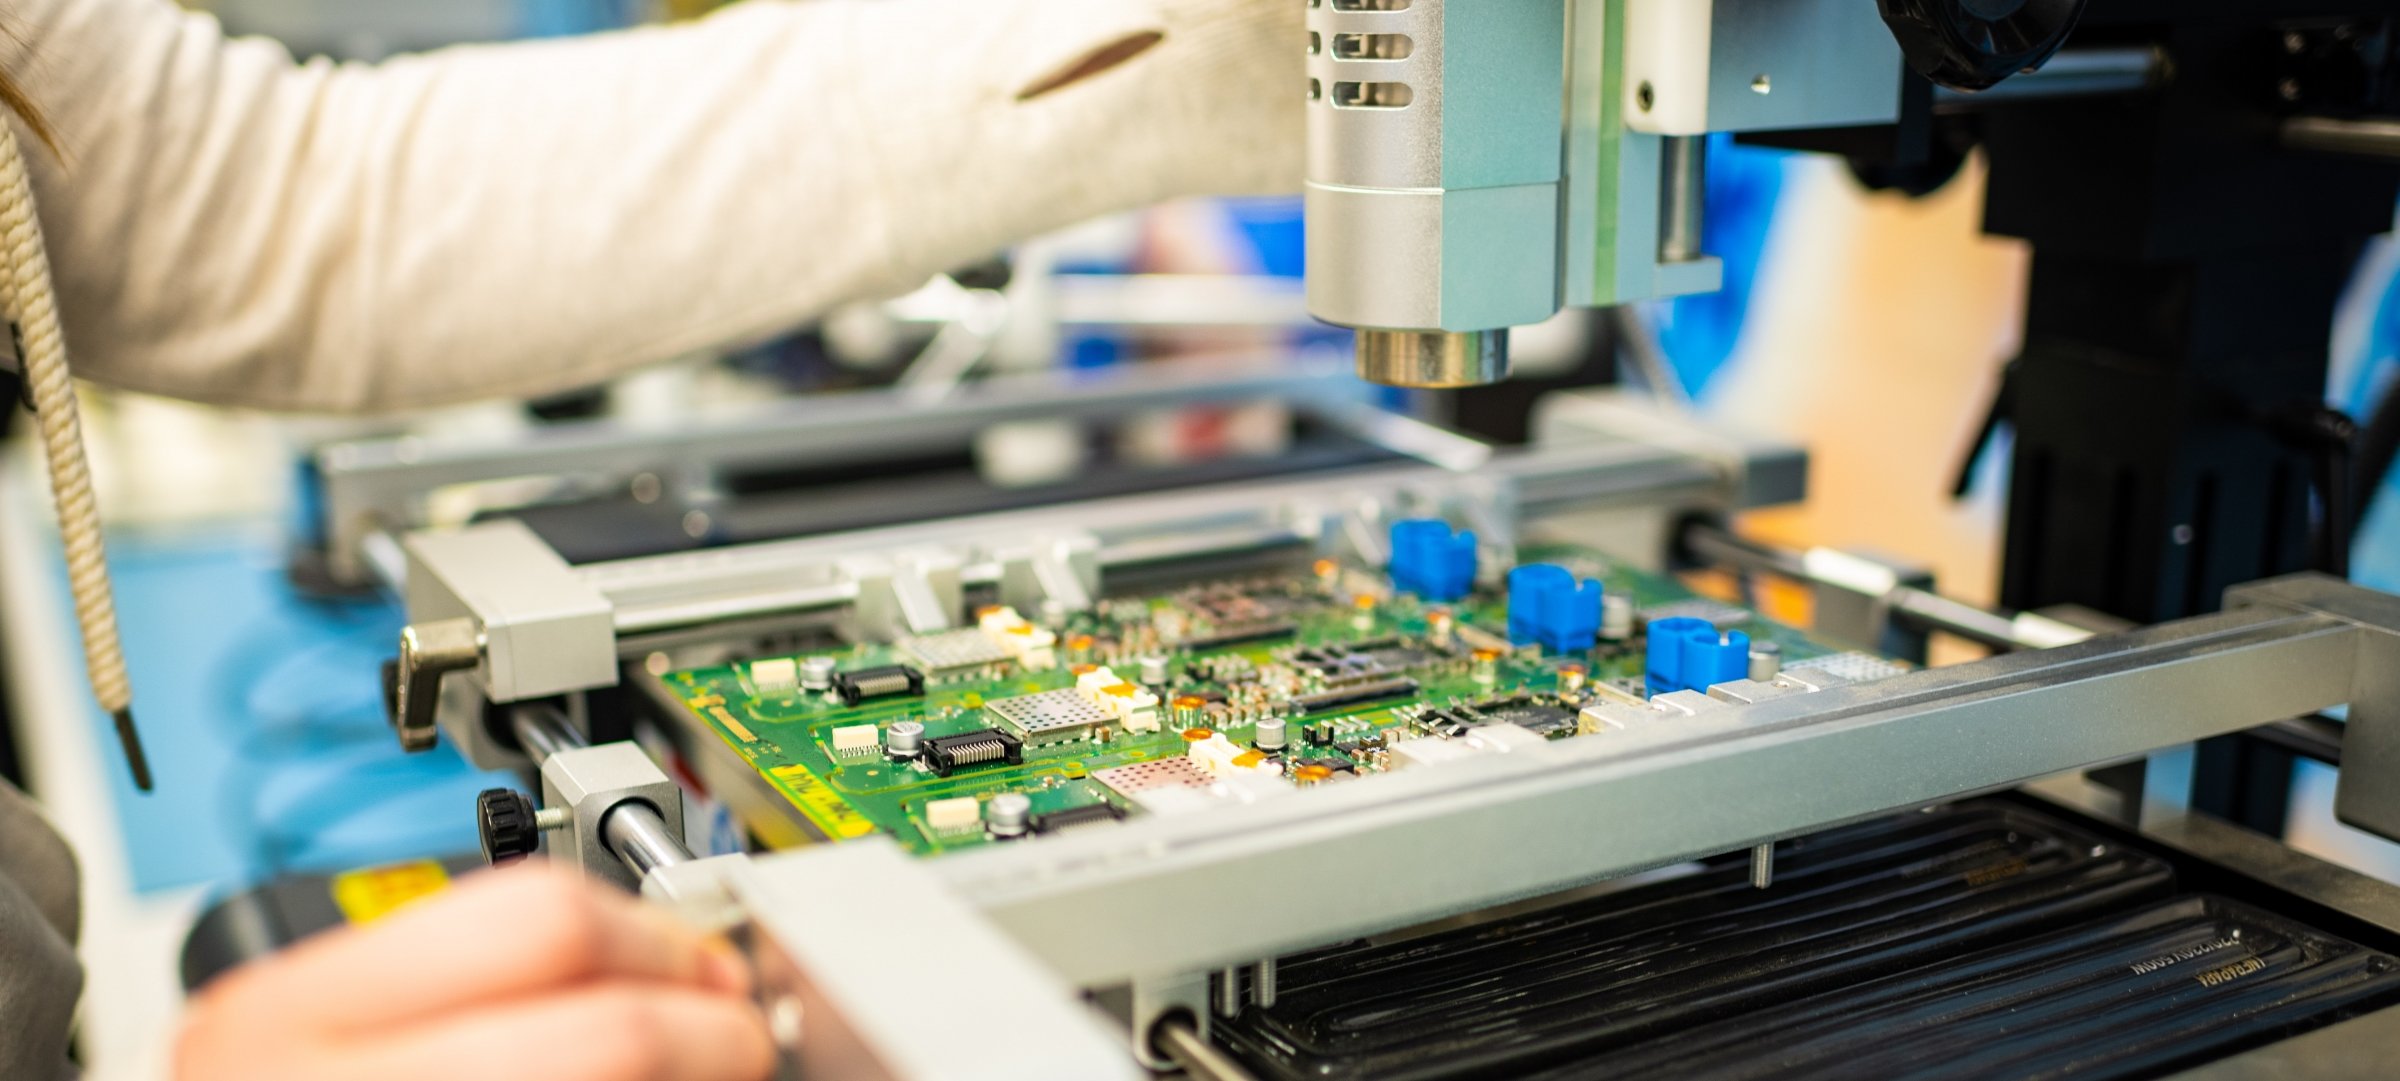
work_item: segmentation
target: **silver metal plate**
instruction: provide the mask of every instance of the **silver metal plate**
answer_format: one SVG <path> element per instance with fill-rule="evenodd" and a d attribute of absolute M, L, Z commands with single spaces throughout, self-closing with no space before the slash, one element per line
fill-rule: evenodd
<path fill-rule="evenodd" d="M 939 672 L 990 665 L 1009 659 L 1009 654 L 979 629 L 968 628 L 927 635 L 903 637 L 895 642 L 896 646 L 929 672 Z"/>
<path fill-rule="evenodd" d="M 1091 777 L 1122 796 L 1132 797 L 1138 793 L 1167 788 L 1208 788 L 1212 780 L 1186 757 L 1175 757 L 1092 771 Z"/>
<path fill-rule="evenodd" d="M 984 710 L 987 717 L 1030 743 L 1045 743 L 1078 737 L 1111 719 L 1110 714 L 1083 698 L 1079 691 L 1069 688 L 1009 698 L 996 699 L 986 703 Z"/>

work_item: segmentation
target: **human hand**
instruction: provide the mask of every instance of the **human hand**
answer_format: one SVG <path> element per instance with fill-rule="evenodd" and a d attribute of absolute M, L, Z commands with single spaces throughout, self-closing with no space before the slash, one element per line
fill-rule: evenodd
<path fill-rule="evenodd" d="M 454 889 L 373 924 L 335 931 L 224 975 L 192 999 L 174 1060 L 177 1081 L 678 1081 L 761 1081 L 773 1069 L 774 1051 L 763 1020 L 748 1000 L 749 972 L 730 949 L 679 924 L 662 911 L 559 870 L 538 864 L 478 874 Z"/>

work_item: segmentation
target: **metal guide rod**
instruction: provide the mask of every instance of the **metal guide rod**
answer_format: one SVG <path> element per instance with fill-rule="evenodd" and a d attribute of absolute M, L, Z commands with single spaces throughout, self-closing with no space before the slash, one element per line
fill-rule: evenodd
<path fill-rule="evenodd" d="M 1659 263 L 1688 263 L 1703 257 L 1702 242 L 1705 221 L 1707 144 L 1705 136 L 1672 136 L 1662 139 Z"/>
<path fill-rule="evenodd" d="M 1878 594 L 1893 618 L 1915 629 L 1947 633 L 1998 649 L 2010 650 L 2040 648 L 2060 644 L 2060 637 L 2074 634 L 2056 621 L 1991 610 L 1909 585 L 1893 583 Z M 1816 586 L 1847 589 L 1853 584 L 1831 578 L 1812 565 L 1804 552 L 1759 543 L 1735 535 L 1714 524 L 1696 520 L 1685 526 L 1679 542 L 1698 561 L 1748 572 L 1769 574 Z"/>
<path fill-rule="evenodd" d="M 1202 1081 L 1252 1081 L 1253 1075 L 1205 1039 L 1188 1021 L 1178 1017 L 1161 1022 L 1153 1032 L 1153 1042 L 1157 1049 L 1183 1069 L 1186 1074 Z"/>

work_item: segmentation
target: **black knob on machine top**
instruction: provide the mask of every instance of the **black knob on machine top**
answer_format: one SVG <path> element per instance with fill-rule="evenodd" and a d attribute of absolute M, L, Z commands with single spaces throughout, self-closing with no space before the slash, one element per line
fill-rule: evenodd
<path fill-rule="evenodd" d="M 1881 11 L 1912 69 L 1937 84 L 1966 92 L 1988 89 L 2012 75 L 2041 66 L 2060 48 L 2082 15 L 2087 0 L 1877 0 Z"/>

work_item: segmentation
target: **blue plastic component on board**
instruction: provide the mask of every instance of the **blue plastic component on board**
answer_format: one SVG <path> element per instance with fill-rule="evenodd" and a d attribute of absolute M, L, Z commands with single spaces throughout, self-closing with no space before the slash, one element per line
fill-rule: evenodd
<path fill-rule="evenodd" d="M 1471 531 L 1454 531 L 1448 523 L 1437 519 L 1411 519 L 1394 522 L 1390 529 L 1391 551 L 1389 573 L 1395 588 L 1428 601 L 1447 602 L 1463 599 L 1470 592 L 1475 577 L 1477 561 L 1476 535 Z"/>
<path fill-rule="evenodd" d="M 1648 627 L 1647 681 L 1650 694 L 1661 694 L 1679 690 L 1704 690 L 1712 685 L 1747 678 L 1750 637 L 1741 631 L 1720 632 L 1708 620 L 1694 618 L 1671 618 L 1651 622 Z"/>
<path fill-rule="evenodd" d="M 1595 580 L 1579 580 L 1563 566 L 1534 564 L 1514 568 L 1508 575 L 1508 619 L 1510 640 L 1519 644 L 1537 642 L 1556 653 L 1586 652 L 1595 646 L 1601 617 L 1603 585 Z"/>

